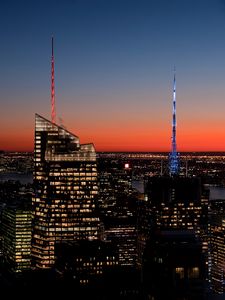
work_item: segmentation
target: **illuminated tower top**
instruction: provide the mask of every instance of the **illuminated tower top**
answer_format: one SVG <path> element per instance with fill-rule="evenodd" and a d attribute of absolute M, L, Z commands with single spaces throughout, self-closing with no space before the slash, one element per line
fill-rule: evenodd
<path fill-rule="evenodd" d="M 177 153 L 176 136 L 176 77 L 175 70 L 174 68 L 174 72 L 173 91 L 173 110 L 172 129 L 172 147 L 171 152 L 169 156 L 169 170 L 170 176 L 178 175 L 179 173 L 179 154 Z"/>
<path fill-rule="evenodd" d="M 55 123 L 56 122 L 56 118 L 55 103 L 55 91 L 54 74 L 54 56 L 53 39 L 53 35 L 52 37 L 52 49 L 51 66 L 51 119 L 52 123 Z"/>

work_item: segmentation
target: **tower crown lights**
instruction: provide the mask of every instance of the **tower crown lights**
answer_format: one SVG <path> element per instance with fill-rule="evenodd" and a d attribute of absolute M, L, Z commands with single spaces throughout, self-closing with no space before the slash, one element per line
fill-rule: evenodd
<path fill-rule="evenodd" d="M 177 151 L 176 136 L 176 125 L 177 127 L 176 120 L 176 75 L 175 70 L 174 68 L 174 72 L 173 91 L 173 99 L 172 103 L 173 107 L 172 128 L 172 147 L 171 151 L 169 155 L 169 172 L 170 176 L 174 176 L 179 175 L 179 155 Z"/>

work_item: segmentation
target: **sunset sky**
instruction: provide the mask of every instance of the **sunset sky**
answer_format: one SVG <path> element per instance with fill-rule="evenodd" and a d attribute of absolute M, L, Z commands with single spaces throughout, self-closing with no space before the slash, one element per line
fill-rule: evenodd
<path fill-rule="evenodd" d="M 1 0 L 0 5 L 0 101 L 1 105 L 0 116 L 0 150 L 33 150 L 34 138 L 34 124 L 35 112 L 50 120 L 51 112 L 50 84 L 51 66 L 51 36 L 54 35 L 56 103 L 57 121 L 80 138 L 81 143 L 93 142 L 97 151 L 170 151 L 172 118 L 172 90 L 174 65 L 176 66 L 177 86 L 177 141 L 178 151 L 225 151 L 225 0 L 65 0 Z"/>

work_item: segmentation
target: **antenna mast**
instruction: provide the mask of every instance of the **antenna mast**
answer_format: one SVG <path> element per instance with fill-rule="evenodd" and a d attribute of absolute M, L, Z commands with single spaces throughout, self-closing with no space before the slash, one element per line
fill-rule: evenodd
<path fill-rule="evenodd" d="M 174 73 L 173 90 L 173 110 L 172 129 L 172 147 L 171 152 L 169 156 L 169 171 L 171 176 L 180 174 L 179 173 L 179 154 L 177 153 L 176 134 L 176 80 L 175 67 L 174 69 Z"/>
<path fill-rule="evenodd" d="M 54 54 L 53 35 L 52 38 L 52 48 L 51 65 L 51 117 L 52 123 L 55 123 L 56 122 L 56 118 L 55 103 L 55 91 L 54 74 Z"/>

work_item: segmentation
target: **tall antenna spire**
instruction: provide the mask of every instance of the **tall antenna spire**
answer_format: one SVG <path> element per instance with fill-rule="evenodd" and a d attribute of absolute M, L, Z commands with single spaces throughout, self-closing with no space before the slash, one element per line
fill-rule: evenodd
<path fill-rule="evenodd" d="M 174 72 L 173 91 L 173 110 L 172 129 L 172 147 L 171 152 L 169 156 L 169 171 L 171 176 L 178 175 L 179 173 L 179 154 L 177 153 L 176 136 L 176 71 L 174 66 Z"/>
<path fill-rule="evenodd" d="M 51 117 L 52 123 L 55 123 L 56 122 L 56 118 L 55 103 L 55 91 L 54 74 L 54 54 L 53 35 L 52 38 L 52 49 L 51 66 Z"/>

